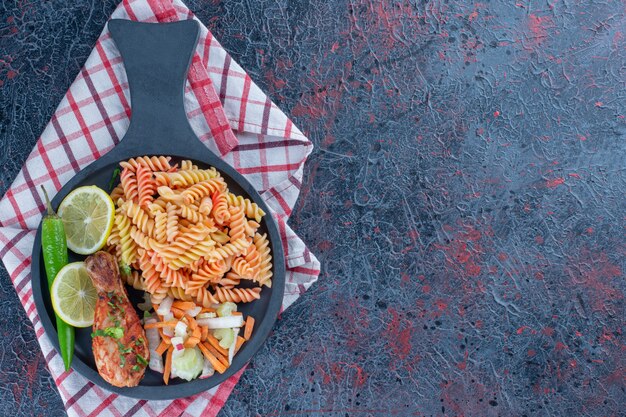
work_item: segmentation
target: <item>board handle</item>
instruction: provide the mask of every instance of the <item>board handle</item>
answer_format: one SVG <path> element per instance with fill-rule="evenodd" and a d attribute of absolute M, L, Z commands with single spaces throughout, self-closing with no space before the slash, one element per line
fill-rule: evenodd
<path fill-rule="evenodd" d="M 108 22 L 109 31 L 121 54 L 128 80 L 131 98 L 131 122 L 128 130 L 118 146 L 120 152 L 152 154 L 168 154 L 183 149 L 195 148 L 200 143 L 189 124 L 184 107 L 184 90 L 187 74 L 199 35 L 199 27 L 197 21 L 191 20 L 160 24 L 146 23 L 117 19 L 113 19 Z"/>

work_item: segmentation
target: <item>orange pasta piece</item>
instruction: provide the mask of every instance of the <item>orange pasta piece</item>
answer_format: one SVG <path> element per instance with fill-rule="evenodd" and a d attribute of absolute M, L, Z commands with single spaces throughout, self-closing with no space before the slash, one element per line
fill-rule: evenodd
<path fill-rule="evenodd" d="M 183 310 L 187 310 L 192 309 L 196 307 L 195 303 L 191 301 L 185 301 L 177 300 L 173 302 L 172 307 L 177 308 Z"/>
<path fill-rule="evenodd" d="M 145 330 L 146 329 L 156 328 L 171 327 L 175 327 L 177 323 L 177 321 L 173 320 L 171 321 L 159 322 L 151 323 L 144 325 Z"/>
<path fill-rule="evenodd" d="M 227 356 L 228 354 L 228 350 L 223 348 L 219 345 L 219 342 L 209 331 L 207 337 L 207 342 L 217 350 L 223 355 Z"/>
<path fill-rule="evenodd" d="M 243 314 L 244 313 L 237 311 L 235 311 L 231 313 L 231 315 L 238 316 L 242 316 Z"/>
<path fill-rule="evenodd" d="M 199 346 L 203 354 L 211 363 L 213 367 L 218 373 L 222 374 L 225 372 L 226 368 L 208 349 L 206 345 L 206 343 L 201 343 L 197 346 Z"/>
<path fill-rule="evenodd" d="M 155 352 L 160 355 L 163 355 L 168 348 L 169 344 L 164 340 L 163 340 L 156 349 Z"/>
<path fill-rule="evenodd" d="M 172 356 L 174 347 L 170 346 L 167 352 L 164 369 L 163 379 L 165 384 L 168 385 L 172 364 Z"/>
<path fill-rule="evenodd" d="M 235 349 L 235 353 L 237 353 L 240 348 L 246 340 L 242 337 L 241 336 L 237 336 L 237 339 Z"/>
<path fill-rule="evenodd" d="M 217 310 L 213 308 L 203 307 L 201 311 L 199 312 L 202 313 L 207 313 L 205 312 L 215 313 L 216 311 Z"/>

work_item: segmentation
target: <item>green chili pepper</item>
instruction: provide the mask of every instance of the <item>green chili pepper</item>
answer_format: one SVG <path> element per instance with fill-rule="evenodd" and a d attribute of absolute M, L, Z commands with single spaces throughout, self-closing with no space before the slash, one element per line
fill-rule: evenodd
<path fill-rule="evenodd" d="M 46 190 L 42 187 L 46 201 L 48 211 L 42 222 L 42 248 L 46 273 L 49 287 L 49 290 L 57 274 L 68 262 L 68 255 L 65 232 L 63 223 L 61 219 L 53 210 L 48 196 Z M 62 358 L 65 366 L 65 370 L 69 371 L 74 352 L 75 331 L 73 327 L 65 322 L 55 315 L 60 349 Z"/>
<path fill-rule="evenodd" d="M 108 185 L 109 194 L 113 189 L 114 185 L 116 181 L 120 175 L 121 171 L 119 168 L 116 168 L 113 172 L 112 176 Z"/>

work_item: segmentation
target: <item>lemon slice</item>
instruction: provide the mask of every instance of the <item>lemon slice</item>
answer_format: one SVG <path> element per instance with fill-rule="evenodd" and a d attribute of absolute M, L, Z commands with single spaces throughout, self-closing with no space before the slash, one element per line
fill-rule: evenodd
<path fill-rule="evenodd" d="M 95 186 L 84 186 L 71 191 L 62 202 L 59 208 L 58 213 L 64 224 L 68 248 L 78 254 L 88 255 L 96 252 L 104 246 L 113 226 L 115 213 L 114 203 L 108 194 L 103 190 Z"/>
<path fill-rule="evenodd" d="M 51 288 L 51 299 L 53 308 L 56 314 L 65 322 L 75 327 L 87 327 L 92 325 L 94 320 L 94 314 L 97 298 L 97 292 L 89 276 L 86 268 L 84 262 L 75 262 L 65 266 L 60 270 L 55 278 Z"/>

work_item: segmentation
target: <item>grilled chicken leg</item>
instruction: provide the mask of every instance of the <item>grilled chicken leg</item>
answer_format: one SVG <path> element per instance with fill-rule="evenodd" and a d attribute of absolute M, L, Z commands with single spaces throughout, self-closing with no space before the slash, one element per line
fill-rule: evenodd
<path fill-rule="evenodd" d="M 136 386 L 142 378 L 149 360 L 149 350 L 145 333 L 138 316 L 129 300 L 121 279 L 117 263 L 112 255 L 104 251 L 100 251 L 89 257 L 85 261 L 88 272 L 98 293 L 98 299 L 96 304 L 92 337 L 92 347 L 98 371 L 103 378 L 112 385 L 119 387 L 129 387 Z"/>

